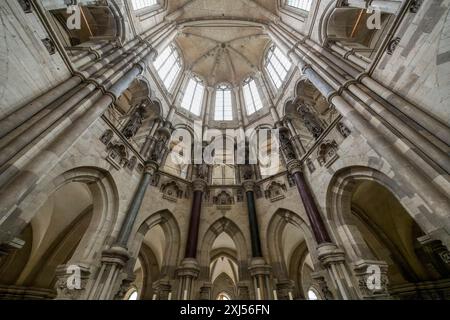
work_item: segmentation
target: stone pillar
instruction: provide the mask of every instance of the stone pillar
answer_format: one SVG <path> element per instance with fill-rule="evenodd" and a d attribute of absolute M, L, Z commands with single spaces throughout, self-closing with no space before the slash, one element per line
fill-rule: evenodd
<path fill-rule="evenodd" d="M 318 244 L 326 243 L 330 243 L 331 239 L 322 218 L 314 198 L 303 174 L 301 165 L 299 161 L 294 159 L 287 163 L 287 165 L 289 172 L 293 178 L 296 185 L 302 201 L 304 207 L 313 231 L 315 238 Z"/>
<path fill-rule="evenodd" d="M 129 207 L 120 231 L 119 235 L 117 239 L 117 244 L 126 248 L 133 227 L 140 209 L 146 192 L 150 183 L 152 177 L 157 171 L 159 167 L 159 164 L 153 161 L 149 161 L 145 166 L 145 169 L 143 175 Z"/>
<path fill-rule="evenodd" d="M 153 285 L 154 294 L 156 295 L 156 299 L 159 300 L 167 300 L 172 299 L 171 294 L 172 287 L 169 280 L 167 279 L 158 279 Z"/>
<path fill-rule="evenodd" d="M 293 178 L 296 184 L 298 190 L 316 241 L 318 245 L 318 256 L 323 266 L 329 274 L 337 291 L 342 299 L 352 299 L 357 298 L 356 292 L 352 283 L 350 274 L 345 263 L 344 252 L 333 244 L 317 205 L 312 195 L 312 193 L 304 177 L 302 170 L 302 164 L 296 159 L 296 155 L 292 144 L 289 138 L 289 130 L 282 126 L 279 130 L 280 145 L 282 153 L 286 162 L 286 167 Z"/>
<path fill-rule="evenodd" d="M 276 285 L 277 295 L 277 299 L 280 300 L 289 300 L 294 296 L 295 282 L 291 280 L 287 279 L 282 281 L 278 281 Z"/>
<path fill-rule="evenodd" d="M 345 263 L 345 255 L 343 250 L 338 248 L 335 244 L 324 242 L 317 247 L 318 258 L 322 265 L 326 270 L 331 281 L 339 297 L 337 298 L 347 300 L 359 298 L 353 283 L 351 275 Z"/>
<path fill-rule="evenodd" d="M 212 295 L 213 291 L 212 293 L 213 284 L 210 282 L 205 282 L 200 288 L 200 300 L 211 300 L 213 299 Z"/>
<path fill-rule="evenodd" d="M 273 299 L 271 280 L 272 267 L 268 265 L 262 257 L 253 257 L 250 263 L 249 270 L 252 280 L 253 284 L 253 288 L 255 295 L 255 300 L 268 300 Z"/>
<path fill-rule="evenodd" d="M 249 285 L 247 282 L 248 281 L 241 281 L 237 283 L 238 299 L 241 300 L 250 300 Z"/>
<path fill-rule="evenodd" d="M 243 182 L 243 186 L 246 193 L 248 213 L 251 241 L 252 255 L 255 258 L 264 256 L 262 254 L 260 237 L 256 211 L 254 193 L 254 188 L 255 184 L 253 180 L 248 180 Z"/>
<path fill-rule="evenodd" d="M 195 260 L 197 254 L 198 236 L 199 227 L 200 223 L 201 209 L 204 191 L 205 191 L 207 184 L 203 179 L 197 179 L 193 181 L 193 185 L 194 193 L 189 226 L 187 242 L 186 243 L 185 258 L 194 258 Z"/>
<path fill-rule="evenodd" d="M 185 257 L 177 271 L 177 275 L 180 279 L 178 297 L 183 300 L 193 299 L 193 287 L 194 281 L 198 278 L 200 271 L 199 265 L 196 259 L 197 255 L 199 230 L 203 195 L 207 187 L 207 183 L 204 179 L 207 174 L 197 172 L 197 178 L 192 182 L 194 191 L 193 201 L 191 211 L 189 226 L 186 243 L 185 253 Z"/>

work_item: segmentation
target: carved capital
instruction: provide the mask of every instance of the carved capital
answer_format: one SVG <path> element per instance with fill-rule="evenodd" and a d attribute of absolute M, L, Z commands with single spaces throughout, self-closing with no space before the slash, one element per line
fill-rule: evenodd
<path fill-rule="evenodd" d="M 345 260 L 345 255 L 343 250 L 338 248 L 335 244 L 329 243 L 324 243 L 320 245 L 319 245 L 317 249 L 318 253 L 318 258 L 321 262 L 323 266 L 327 268 L 328 267 L 333 264 L 339 264 L 344 262 Z"/>
<path fill-rule="evenodd" d="M 207 187 L 207 182 L 205 180 L 201 179 L 196 179 L 192 182 L 192 186 L 194 191 L 198 191 L 205 192 Z"/>
<path fill-rule="evenodd" d="M 180 267 L 177 270 L 177 276 L 180 277 L 184 277 L 188 276 L 194 278 L 194 279 L 198 278 L 198 276 L 200 272 L 200 268 L 198 263 L 196 259 L 190 258 L 185 258 L 181 263 Z"/>
<path fill-rule="evenodd" d="M 295 159 L 291 159 L 286 165 L 288 172 L 292 175 L 298 172 L 302 172 L 302 164 L 299 160 Z"/>
<path fill-rule="evenodd" d="M 251 276 L 254 277 L 261 275 L 266 276 L 270 276 L 270 275 L 272 271 L 272 267 L 266 263 L 264 259 L 262 258 L 256 257 L 258 258 L 253 258 L 250 263 L 250 265 L 248 269 L 250 273 Z"/>
<path fill-rule="evenodd" d="M 101 261 L 106 264 L 114 264 L 120 266 L 122 269 L 126 264 L 127 262 L 130 258 L 130 256 L 127 249 L 124 248 L 119 246 L 114 246 L 109 249 L 103 251 Z"/>
<path fill-rule="evenodd" d="M 255 188 L 255 182 L 252 180 L 247 180 L 242 183 L 244 184 L 242 184 L 245 191 L 246 192 L 250 192 L 248 191 L 254 192 Z"/>
<path fill-rule="evenodd" d="M 153 176 L 158 170 L 159 168 L 159 164 L 157 162 L 150 160 L 145 165 L 145 169 L 144 169 L 146 173 L 148 173 Z"/>

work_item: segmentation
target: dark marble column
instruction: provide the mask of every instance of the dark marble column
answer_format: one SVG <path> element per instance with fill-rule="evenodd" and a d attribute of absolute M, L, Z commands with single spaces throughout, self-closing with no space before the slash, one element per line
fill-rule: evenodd
<path fill-rule="evenodd" d="M 250 230 L 251 241 L 252 251 L 252 257 L 262 257 L 261 243 L 256 212 L 255 204 L 254 191 L 254 181 L 244 181 L 243 185 L 246 193 L 248 211 L 248 215 Z"/>
<path fill-rule="evenodd" d="M 327 243 L 331 243 L 331 239 L 327 230 L 324 223 L 314 198 L 313 197 L 310 189 L 301 170 L 301 164 L 294 160 L 294 163 L 288 164 L 292 176 L 294 180 L 298 190 L 304 206 L 306 213 L 311 224 L 315 238 L 318 244 Z"/>
<path fill-rule="evenodd" d="M 117 241 L 117 245 L 124 247 L 126 247 L 133 227 L 138 214 L 140 209 L 146 192 L 150 183 L 151 179 L 154 174 L 158 169 L 158 164 L 150 160 L 146 165 L 145 170 L 135 194 L 134 195 L 124 221 L 121 228 Z"/>
<path fill-rule="evenodd" d="M 303 175 L 301 162 L 297 158 L 295 149 L 289 137 L 289 131 L 290 130 L 278 123 L 281 151 L 284 157 L 288 171 L 293 178 L 298 190 L 307 215 L 313 230 L 314 235 L 316 240 L 319 245 L 325 243 L 331 243 L 330 237 L 323 221 L 316 203 L 313 197 L 310 189 Z"/>
<path fill-rule="evenodd" d="M 185 258 L 196 258 L 198 241 L 198 235 L 200 223 L 201 211 L 202 202 L 203 196 L 206 186 L 206 182 L 202 179 L 198 179 L 193 181 L 194 194 L 189 225 L 188 234 L 186 245 Z"/>

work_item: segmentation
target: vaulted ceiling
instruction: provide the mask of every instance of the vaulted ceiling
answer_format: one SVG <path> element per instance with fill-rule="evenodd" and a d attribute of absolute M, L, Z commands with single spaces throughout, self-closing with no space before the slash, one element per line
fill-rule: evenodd
<path fill-rule="evenodd" d="M 250 75 L 255 73 L 261 66 L 264 52 L 270 41 L 261 25 L 276 18 L 277 1 L 269 0 L 180 0 L 176 1 L 169 1 L 169 12 L 177 12 L 177 21 L 183 26 L 180 35 L 177 39 L 177 43 L 182 53 L 186 67 L 205 80 L 211 86 L 221 83 L 237 84 Z"/>

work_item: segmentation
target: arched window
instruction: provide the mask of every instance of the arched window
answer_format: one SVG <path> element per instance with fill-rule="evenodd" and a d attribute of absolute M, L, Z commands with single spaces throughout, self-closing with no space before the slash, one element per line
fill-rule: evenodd
<path fill-rule="evenodd" d="M 272 46 L 269 50 L 267 55 L 266 62 L 266 68 L 270 78 L 273 83 L 277 89 L 281 88 L 286 77 L 292 65 L 288 59 L 281 51 L 278 47 Z"/>
<path fill-rule="evenodd" d="M 181 107 L 189 111 L 198 116 L 200 115 L 201 111 L 202 104 L 204 92 L 204 86 L 199 78 L 193 76 L 189 81 L 181 103 Z"/>
<path fill-rule="evenodd" d="M 309 289 L 307 293 L 308 297 L 308 300 L 319 300 L 318 296 L 315 291 L 315 289 L 314 291 L 311 287 L 311 289 Z"/>
<path fill-rule="evenodd" d="M 219 293 L 216 300 L 231 300 L 230 296 L 226 293 L 224 292 L 220 292 L 222 293 Z"/>
<path fill-rule="evenodd" d="M 259 92 L 256 83 L 253 79 L 249 78 L 244 83 L 243 88 L 243 92 L 247 114 L 250 115 L 261 109 L 263 107 Z"/>
<path fill-rule="evenodd" d="M 132 4 L 134 10 L 138 10 L 155 5 L 157 4 L 157 0 L 131 0 Z"/>
<path fill-rule="evenodd" d="M 159 76 L 167 90 L 170 91 L 177 77 L 181 70 L 182 64 L 181 59 L 177 50 L 174 45 L 169 45 L 157 58 L 154 63 L 154 66 Z"/>
<path fill-rule="evenodd" d="M 233 120 L 232 103 L 232 96 L 230 87 L 226 85 L 219 85 L 216 90 L 215 113 L 215 121 L 229 121 Z"/>
<path fill-rule="evenodd" d="M 310 11 L 311 6 L 312 4 L 312 0 L 287 0 L 287 5 L 293 7 L 306 11 Z"/>
<path fill-rule="evenodd" d="M 124 300 L 138 300 L 138 290 L 137 292 L 136 288 L 133 288 L 129 290 L 126 294 Z"/>

